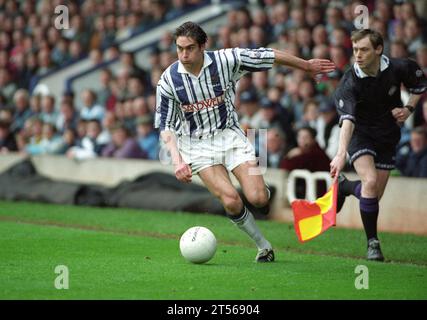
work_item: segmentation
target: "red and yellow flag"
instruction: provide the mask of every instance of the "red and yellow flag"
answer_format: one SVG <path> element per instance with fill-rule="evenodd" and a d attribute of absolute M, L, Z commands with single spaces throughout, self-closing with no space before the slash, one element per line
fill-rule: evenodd
<path fill-rule="evenodd" d="M 312 239 L 324 232 L 332 226 L 335 226 L 336 222 L 337 196 L 338 183 L 335 181 L 330 188 L 327 193 L 313 202 L 305 200 L 294 200 L 291 205 L 293 210 L 294 218 L 294 228 L 301 243 Z"/>

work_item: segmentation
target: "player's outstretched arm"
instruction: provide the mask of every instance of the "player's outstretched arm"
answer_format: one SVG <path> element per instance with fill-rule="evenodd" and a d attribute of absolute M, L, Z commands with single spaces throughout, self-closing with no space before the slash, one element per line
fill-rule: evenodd
<path fill-rule="evenodd" d="M 325 59 L 317 59 L 305 60 L 293 55 L 286 52 L 275 49 L 273 49 L 275 56 L 275 63 L 278 64 L 287 66 L 299 69 L 311 74 L 313 77 L 318 74 L 325 73 L 333 72 L 336 68 L 334 63 L 329 60 Z"/>
<path fill-rule="evenodd" d="M 339 173 L 341 172 L 345 165 L 346 161 L 346 156 L 349 143 L 355 126 L 353 122 L 349 120 L 343 120 L 342 126 L 340 132 L 339 145 L 338 150 L 336 156 L 332 160 L 330 164 L 330 173 L 332 178 L 338 177 Z"/>
<path fill-rule="evenodd" d="M 171 155 L 172 163 L 174 165 L 176 178 L 180 181 L 189 183 L 192 179 L 192 171 L 189 165 L 185 163 L 180 154 L 177 145 L 176 138 L 175 134 L 171 131 L 161 131 L 160 135 L 167 148 Z"/>

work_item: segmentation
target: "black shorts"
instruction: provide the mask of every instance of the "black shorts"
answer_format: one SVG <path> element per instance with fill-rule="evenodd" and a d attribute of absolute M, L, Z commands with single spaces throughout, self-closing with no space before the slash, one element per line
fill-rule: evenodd
<path fill-rule="evenodd" d="M 356 129 L 351 139 L 348 150 L 350 158 L 350 164 L 353 165 L 354 161 L 361 156 L 366 155 L 372 155 L 374 158 L 375 165 L 377 169 L 388 170 L 393 170 L 395 167 L 395 162 L 396 148 L 400 138 L 400 131 L 396 131 L 388 135 L 386 139 L 380 133 L 376 138 L 376 134 L 369 135 Z"/>

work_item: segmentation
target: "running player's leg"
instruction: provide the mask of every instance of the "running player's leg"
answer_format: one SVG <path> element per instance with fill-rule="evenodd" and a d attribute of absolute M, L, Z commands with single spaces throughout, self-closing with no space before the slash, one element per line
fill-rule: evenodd
<path fill-rule="evenodd" d="M 232 172 L 238 180 L 242 188 L 244 195 L 250 204 L 257 208 L 259 208 L 258 211 L 263 214 L 267 214 L 269 210 L 269 201 L 271 194 L 270 190 L 266 186 L 263 176 L 259 172 L 259 168 L 256 161 L 247 161 L 242 163 L 232 170 Z"/>
<path fill-rule="evenodd" d="M 384 193 L 390 175 L 390 171 L 389 170 L 385 170 L 377 169 L 377 191 L 378 199 L 380 200 L 382 197 Z"/>
<path fill-rule="evenodd" d="M 271 249 L 271 245 L 265 238 L 257 226 L 254 218 L 252 214 L 244 205 L 237 191 L 231 183 L 227 170 L 221 165 L 215 165 L 204 169 L 199 172 L 199 176 L 210 191 L 213 194 L 221 201 L 229 217 L 234 224 L 250 236 L 255 242 L 259 252 L 257 256 L 256 260 L 260 262 L 268 262 L 274 260 L 274 254 Z M 260 255 L 260 252 L 266 252 L 266 255 Z"/>
<path fill-rule="evenodd" d="M 257 212 L 267 215 L 270 209 L 269 204 L 269 199 L 271 195 L 270 191 L 266 186 L 262 174 L 261 175 L 256 161 L 245 161 L 233 169 L 232 172 L 238 180 L 243 190 L 244 196 L 251 205 L 257 208 Z M 258 247 L 259 250 L 257 255 L 256 260 L 265 262 L 274 260 L 274 253 L 270 243 L 265 238 L 263 247 Z M 249 219 L 255 224 L 255 221 L 252 213 L 248 210 Z"/>
<path fill-rule="evenodd" d="M 238 216 L 243 208 L 243 203 L 237 191 L 233 185 L 230 179 L 227 171 L 223 165 L 214 165 L 203 169 L 198 173 L 205 185 L 212 194 L 220 200 L 226 211 L 229 216 Z"/>
<path fill-rule="evenodd" d="M 383 261 L 384 259 L 383 255 L 382 255 L 377 234 L 377 223 L 379 211 L 378 188 L 378 173 L 375 167 L 374 156 L 365 154 L 356 159 L 353 163 L 355 169 L 361 180 L 361 194 L 359 202 L 360 206 L 360 211 L 362 220 L 368 243 L 368 249 L 367 258 L 370 260 L 374 260 Z"/>

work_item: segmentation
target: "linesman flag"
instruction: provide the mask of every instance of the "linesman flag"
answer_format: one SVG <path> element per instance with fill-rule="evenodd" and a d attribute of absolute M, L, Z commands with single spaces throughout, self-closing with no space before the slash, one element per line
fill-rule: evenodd
<path fill-rule="evenodd" d="M 335 180 L 327 193 L 313 202 L 305 200 L 294 200 L 291 205 L 293 210 L 294 218 L 294 227 L 300 242 L 305 242 L 314 238 L 324 232 L 332 226 L 335 226 L 336 222 L 337 198 L 338 182 Z"/>

